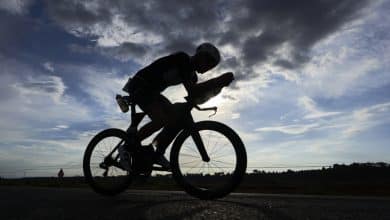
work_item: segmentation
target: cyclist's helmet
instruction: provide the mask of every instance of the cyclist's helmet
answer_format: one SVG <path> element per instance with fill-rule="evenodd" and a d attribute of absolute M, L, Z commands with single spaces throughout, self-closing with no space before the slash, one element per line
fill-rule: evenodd
<path fill-rule="evenodd" d="M 203 54 L 207 54 L 207 55 L 210 59 L 211 68 L 215 67 L 220 61 L 220 55 L 219 51 L 213 44 L 209 43 L 202 43 L 197 47 L 196 52 L 198 54 L 202 53 Z"/>

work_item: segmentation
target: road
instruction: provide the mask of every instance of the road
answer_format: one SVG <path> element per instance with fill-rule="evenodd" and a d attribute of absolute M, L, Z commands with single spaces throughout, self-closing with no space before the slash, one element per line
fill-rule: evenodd
<path fill-rule="evenodd" d="M 191 197 L 182 192 L 150 191 L 127 191 L 117 197 L 109 198 L 100 196 L 88 189 L 18 187 L 10 187 L 0 186 L 0 219 L 8 220 L 17 219 L 38 219 L 42 220 L 49 219 L 61 220 L 66 219 L 76 220 L 81 219 L 85 220 L 142 219 L 244 219 L 347 219 L 355 220 L 362 219 L 390 219 L 390 198 L 316 196 L 257 194 L 233 194 L 223 199 L 215 201 L 202 201 Z"/>

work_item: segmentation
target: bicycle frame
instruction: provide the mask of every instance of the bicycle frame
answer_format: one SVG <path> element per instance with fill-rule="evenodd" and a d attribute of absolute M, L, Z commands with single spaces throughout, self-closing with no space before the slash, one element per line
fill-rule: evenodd
<path fill-rule="evenodd" d="M 131 116 L 131 123 L 126 132 L 130 139 L 134 140 L 133 138 L 136 134 L 138 130 L 138 126 L 145 116 L 146 116 L 146 112 L 136 112 L 136 105 L 133 101 L 130 96 L 123 96 L 117 95 L 117 97 L 121 98 L 126 104 L 130 106 Z M 191 114 L 188 114 L 188 122 L 182 130 L 187 129 L 191 129 L 191 136 L 200 154 L 203 161 L 208 163 L 210 160 L 201 137 L 198 131 L 193 130 L 192 127 L 195 123 Z M 191 105 L 190 102 L 186 102 L 186 109 L 189 113 L 194 106 L 198 111 L 203 111 L 214 110 L 216 113 L 217 107 L 205 108 L 201 108 L 196 105 Z M 112 161 L 111 157 L 114 152 L 120 147 L 124 140 L 120 141 L 106 157 L 106 159 Z M 164 168 L 152 166 L 152 170 L 166 171 Z M 119 154 L 112 160 L 115 161 L 119 158 Z M 119 166 L 116 163 L 115 166 Z"/>

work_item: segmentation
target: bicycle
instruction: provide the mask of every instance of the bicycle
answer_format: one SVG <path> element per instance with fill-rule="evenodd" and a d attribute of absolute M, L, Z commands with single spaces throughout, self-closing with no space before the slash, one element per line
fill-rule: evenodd
<path fill-rule="evenodd" d="M 205 121 L 195 122 L 191 114 L 193 108 L 202 111 L 214 110 L 214 115 L 218 107 L 202 108 L 192 103 L 188 97 L 187 102 L 173 104 L 187 112 L 188 122 L 177 136 L 173 142 L 170 154 L 171 173 L 176 183 L 192 196 L 202 199 L 210 200 L 224 197 L 234 190 L 241 182 L 246 171 L 247 161 L 245 146 L 236 132 L 226 125 L 215 121 Z M 115 128 L 111 128 L 98 133 L 89 143 L 84 153 L 83 168 L 85 179 L 95 192 L 104 195 L 112 196 L 120 193 L 127 189 L 134 179 L 140 176 L 149 177 L 153 171 L 170 171 L 153 164 L 152 156 L 155 150 L 150 146 L 142 146 L 135 138 L 138 126 L 146 114 L 142 112 L 136 112 L 136 105 L 131 96 L 125 96 L 117 95 L 117 101 L 123 112 L 127 112 L 130 105 L 131 113 L 131 124 L 126 131 Z M 126 159 L 129 169 L 123 167 L 123 154 L 119 153 L 122 148 L 127 149 Z M 101 143 L 105 143 L 101 149 Z"/>

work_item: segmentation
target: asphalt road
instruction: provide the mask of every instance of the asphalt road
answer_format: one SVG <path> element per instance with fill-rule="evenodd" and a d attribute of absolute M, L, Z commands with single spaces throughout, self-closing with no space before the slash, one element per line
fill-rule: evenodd
<path fill-rule="evenodd" d="M 13 187 L 1 186 L 0 191 L 0 219 L 4 220 L 21 219 L 52 219 L 56 220 L 67 219 L 75 220 L 80 219 L 90 220 L 95 219 L 105 220 L 120 219 L 236 219 L 339 219 L 349 219 L 353 220 L 364 219 L 390 219 L 390 198 L 350 197 L 315 196 L 291 195 L 249 194 L 233 194 L 223 199 L 215 201 L 202 201 L 191 197 L 182 192 L 146 191 L 127 191 L 117 197 L 109 198 L 100 196 L 88 189 Z"/>

